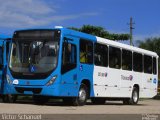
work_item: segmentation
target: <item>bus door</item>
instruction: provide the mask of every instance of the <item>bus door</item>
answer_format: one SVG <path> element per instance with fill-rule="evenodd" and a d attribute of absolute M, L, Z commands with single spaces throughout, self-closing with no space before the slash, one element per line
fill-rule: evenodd
<path fill-rule="evenodd" d="M 2 89 L 3 85 L 2 87 L 3 79 L 3 41 L 0 41 L 0 93 L 2 93 Z"/>
<path fill-rule="evenodd" d="M 66 36 L 67 37 L 64 37 L 62 49 L 62 56 L 61 73 L 62 74 L 61 81 L 62 85 L 61 94 L 63 96 L 75 96 L 77 92 L 76 90 L 78 90 L 77 84 L 78 82 L 77 83 L 78 77 L 77 79 L 78 74 L 77 59 L 77 52 L 78 54 L 77 50 L 78 42 L 77 38 L 70 37 Z"/>

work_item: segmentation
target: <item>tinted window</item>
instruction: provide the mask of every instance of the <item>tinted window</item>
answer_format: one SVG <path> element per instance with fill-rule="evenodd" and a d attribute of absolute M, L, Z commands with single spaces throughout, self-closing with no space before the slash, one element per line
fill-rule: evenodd
<path fill-rule="evenodd" d="M 119 48 L 111 47 L 110 45 L 109 50 L 109 67 L 119 69 L 121 68 L 121 50 Z"/>
<path fill-rule="evenodd" d="M 89 41 L 85 40 L 82 40 L 81 38 L 80 43 L 80 62 L 82 63 L 89 64 L 93 64 L 93 43 Z"/>
<path fill-rule="evenodd" d="M 152 57 L 150 56 L 144 55 L 144 73 L 148 73 L 152 74 Z"/>
<path fill-rule="evenodd" d="M 102 66 L 107 67 L 108 65 L 108 47 L 106 45 L 102 45 L 98 43 L 96 43 L 95 46 L 95 52 L 94 57 L 95 65 L 100 66 Z"/>
<path fill-rule="evenodd" d="M 122 50 L 122 69 L 125 70 L 130 70 L 131 72 L 132 68 L 132 52 L 127 50 Z"/>
<path fill-rule="evenodd" d="M 153 57 L 153 74 L 157 74 L 157 62 L 155 57 Z"/>
<path fill-rule="evenodd" d="M 75 68 L 76 66 L 77 61 L 76 56 L 77 56 L 76 51 L 76 46 L 73 44 L 67 43 L 63 43 L 63 47 L 62 60 L 62 74 L 70 70 Z"/>
<path fill-rule="evenodd" d="M 142 68 L 143 68 L 142 65 L 143 67 L 142 60 L 142 54 L 136 53 L 134 51 L 133 56 L 133 70 L 137 72 L 142 72 L 143 71 Z"/>

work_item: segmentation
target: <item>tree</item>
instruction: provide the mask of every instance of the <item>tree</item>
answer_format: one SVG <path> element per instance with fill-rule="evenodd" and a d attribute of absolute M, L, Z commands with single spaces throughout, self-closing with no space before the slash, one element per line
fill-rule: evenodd
<path fill-rule="evenodd" d="M 116 41 L 121 40 L 127 40 L 131 37 L 130 36 L 129 34 L 114 34 L 110 33 L 103 28 L 104 27 L 96 26 L 88 25 L 84 25 L 80 28 L 70 27 L 70 29 L 76 30 L 82 32 L 90 34 L 101 37 L 106 38 L 112 40 L 118 40 Z"/>
<path fill-rule="evenodd" d="M 141 48 L 155 52 L 160 56 L 160 38 L 148 38 L 144 41 L 139 41 L 139 43 L 138 43 L 140 48 Z"/>

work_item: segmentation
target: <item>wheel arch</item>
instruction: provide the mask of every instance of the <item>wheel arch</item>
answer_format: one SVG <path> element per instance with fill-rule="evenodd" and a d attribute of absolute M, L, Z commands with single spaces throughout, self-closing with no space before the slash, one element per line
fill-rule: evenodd
<path fill-rule="evenodd" d="M 134 84 L 133 88 L 137 88 L 138 92 L 139 95 L 140 93 L 140 88 L 139 84 Z"/>
<path fill-rule="evenodd" d="M 81 82 L 81 84 L 85 84 L 87 86 L 88 90 L 88 97 L 90 97 L 91 89 L 91 85 L 90 80 L 86 79 L 83 79 Z"/>

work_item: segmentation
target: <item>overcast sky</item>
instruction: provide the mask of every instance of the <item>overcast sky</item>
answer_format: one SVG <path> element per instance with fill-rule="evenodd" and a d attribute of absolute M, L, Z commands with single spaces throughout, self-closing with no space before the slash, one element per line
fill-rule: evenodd
<path fill-rule="evenodd" d="M 160 37 L 160 0 L 78 0 L 80 1 L 72 0 L 0 0 L 0 34 L 12 35 L 13 31 L 18 29 L 39 28 L 52 28 L 57 25 L 60 25 L 66 27 L 80 27 L 85 24 L 100 26 L 104 27 L 107 30 L 112 33 L 129 33 L 129 25 L 128 25 L 130 17 L 132 16 L 135 23 L 133 32 L 135 40 L 143 40 L 149 37 Z"/>

